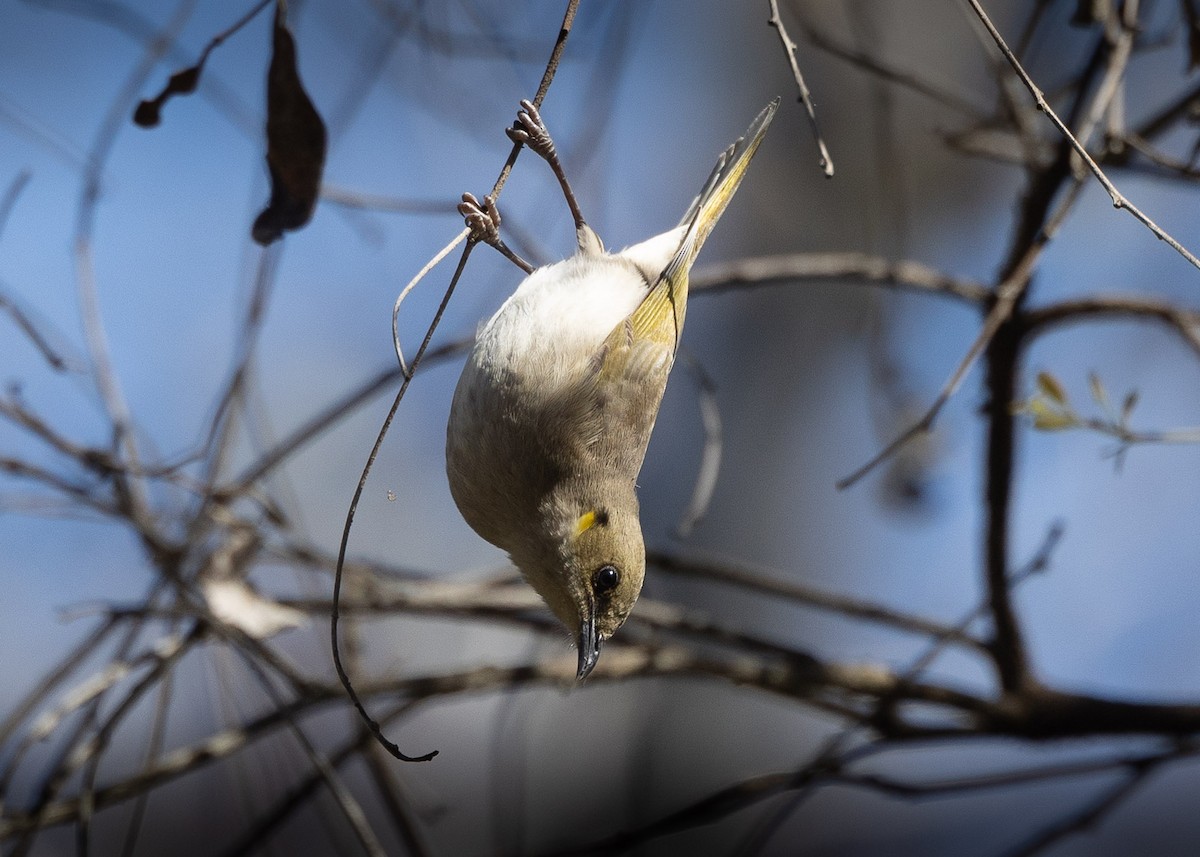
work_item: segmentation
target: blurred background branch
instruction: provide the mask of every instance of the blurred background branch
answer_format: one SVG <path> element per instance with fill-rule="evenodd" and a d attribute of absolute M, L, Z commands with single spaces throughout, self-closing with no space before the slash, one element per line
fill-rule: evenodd
<path fill-rule="evenodd" d="M 272 15 L 185 2 L 152 16 L 123 5 L 41 0 L 15 5 L 0 50 L 0 324 L 7 328 L 0 399 L 0 562 L 10 593 L 0 728 L 0 844 L 5 854 L 112 853 L 770 853 L 1121 854 L 1152 824 L 1163 854 L 1192 853 L 1200 678 L 1194 670 L 1196 431 L 1155 427 L 1199 424 L 1200 337 L 1194 269 L 1111 205 L 1128 210 L 1190 260 L 1200 110 L 1193 3 L 914 0 L 912 4 L 699 3 L 690 13 L 636 2 L 535 4 L 290 3 L 297 67 L 330 135 L 312 222 L 266 249 L 245 241 L 268 184 L 262 159 Z M 694 273 L 689 340 L 702 380 L 702 426 L 688 385 L 672 386 L 642 478 L 650 573 L 645 596 L 584 687 L 574 686 L 575 654 L 534 593 L 457 519 L 440 472 L 449 372 L 517 277 L 494 253 L 473 255 L 363 493 L 340 598 L 347 671 L 373 715 L 400 747 L 444 751 L 426 767 L 396 767 L 361 726 L 332 670 L 326 646 L 338 530 L 386 393 L 406 380 L 390 360 L 387 314 L 396 292 L 459 224 L 444 219 L 464 190 L 507 187 L 502 235 L 535 260 L 570 251 L 574 230 L 543 169 L 523 170 L 502 131 L 525 96 L 550 113 L 588 218 L 620 247 L 680 211 L 745 106 L 799 88 L 803 105 L 780 117 L 738 202 Z M 202 55 L 204 66 L 151 133 L 128 122 L 137 102 Z M 406 302 L 403 336 L 423 331 L 441 296 L 432 286 Z M 1075 427 L 1117 443 L 1115 475 Z M 54 76 L 40 71 L 45 55 L 77 55 Z M 1088 376 L 1089 402 L 1069 389 Z M 672 534 L 686 506 L 686 542 Z"/>

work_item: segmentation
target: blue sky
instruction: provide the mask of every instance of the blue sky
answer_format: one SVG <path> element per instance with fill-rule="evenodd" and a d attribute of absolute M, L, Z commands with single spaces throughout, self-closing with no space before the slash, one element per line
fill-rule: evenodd
<path fill-rule="evenodd" d="M 586 4 L 544 110 L 589 219 L 610 246 L 623 246 L 674 225 L 721 150 L 774 94 L 785 103 L 744 187 L 698 264 L 752 254 L 854 250 L 910 258 L 988 283 L 998 268 L 1021 179 L 1015 170 L 942 153 L 935 133 L 958 120 L 907 94 L 893 100 L 894 128 L 883 124 L 866 78 L 825 56 L 806 52 L 806 67 L 839 174 L 824 180 L 765 11 L 712 3 Z M 654 546 L 717 553 L 825 587 L 951 621 L 980 599 L 981 386 L 976 370 L 940 418 L 930 503 L 904 512 L 882 501 L 878 475 L 843 493 L 833 483 L 870 457 L 890 432 L 876 430 L 870 356 L 877 319 L 917 401 L 930 402 L 978 329 L 973 311 L 928 297 L 884 295 L 842 282 L 815 286 L 782 285 L 695 300 L 684 340 L 716 380 L 725 421 L 725 462 L 708 521 L 682 546 L 668 535 L 686 504 L 701 440 L 691 382 L 674 379 L 640 482 L 647 541 Z M 510 149 L 502 129 L 536 86 L 559 12 L 556 4 L 522 3 L 502 25 L 503 50 L 470 53 L 493 28 L 450 4 L 430 12 L 432 28 L 468 35 L 455 53 L 426 50 L 412 37 L 394 41 L 370 3 L 329 4 L 294 4 L 302 74 L 332 133 L 326 180 L 338 188 L 445 203 L 444 216 L 351 212 L 323 203 L 308 227 L 284 240 L 254 386 L 276 436 L 391 362 L 389 312 L 397 291 L 461 226 L 452 209 L 462 191 L 486 192 Z M 200 94 L 171 102 L 153 132 L 122 122 L 103 170 L 93 238 L 98 292 L 116 369 L 147 446 L 170 458 L 194 445 L 229 369 L 231 346 L 260 255 L 247 230 L 269 194 L 259 136 L 269 20 L 262 17 L 213 52 Z M 1200 555 L 1200 448 L 1136 448 L 1116 473 L 1101 437 L 1022 431 L 1013 536 L 1017 563 L 1034 553 L 1054 519 L 1067 527 L 1050 571 L 1017 594 L 1039 675 L 1071 688 L 1150 697 L 1199 696 L 1196 560 Z M 66 353 L 83 353 L 72 253 L 83 159 L 144 50 L 141 41 L 106 24 L 30 3 L 0 2 L 0 190 L 26 170 L 30 177 L 0 235 L 0 290 L 49 327 Z M 105 525 L 25 515 L 0 510 L 0 576 L 9 586 L 0 646 L 23 657 L 0 659 L 2 709 L 81 632 L 60 619 L 61 609 L 135 599 L 150 580 L 130 536 Z M 441 444 L 457 364 L 434 368 L 406 401 L 371 481 L 356 526 L 353 549 L 449 574 L 493 568 L 504 559 L 459 520 L 444 482 Z M 1118 397 L 1133 387 L 1142 394 L 1134 424 L 1152 429 L 1200 424 L 1200 368 L 1178 342 L 1156 327 L 1104 323 L 1049 334 L 1028 353 L 1026 390 L 1036 370 L 1051 370 L 1081 403 L 1094 370 Z M 1094 291 L 1156 294 L 1195 306 L 1199 274 L 1091 187 L 1047 255 L 1036 283 L 1036 303 Z M 333 549 L 356 478 L 387 404 L 377 399 L 300 454 L 287 471 L 289 503 L 313 542 Z M 925 1 L 910 15 L 885 11 L 875 34 L 879 51 L 986 105 L 993 95 L 966 20 Z M 731 621 L 841 660 L 901 662 L 913 640 L 748 599 L 693 592 L 686 596 Z M 614 721 L 647 729 L 638 707 L 688 713 L 687 700 L 715 712 L 663 743 L 660 776 L 686 767 L 687 741 L 732 741 L 746 717 L 771 735 L 811 737 L 811 727 L 759 700 L 713 700 L 686 690 L 611 697 Z M 107 442 L 96 398 L 83 376 L 49 372 L 7 318 L 0 318 L 0 379 L 74 439 Z M 500 203 L 515 233 L 536 235 L 533 255 L 548 261 L 572 250 L 572 224 L 548 169 L 524 154 Z M 468 333 L 517 285 L 519 273 L 493 254 L 477 253 L 442 328 L 447 338 Z M 450 795 L 487 751 L 486 710 L 422 716 L 408 729 L 444 746 L 467 729 L 461 757 L 436 777 Z M 1119 186 L 1193 250 L 1200 247 L 1193 189 L 1118 174 Z M 175 42 L 180 52 L 157 64 L 137 96 L 150 95 L 242 9 L 200 3 Z M 962 820 L 929 810 L 886 809 L 888 823 L 939 855 L 989 809 L 972 805 Z M 527 705 L 527 740 L 557 747 L 577 721 L 582 698 L 551 694 Z M 473 650 L 456 632 L 414 624 L 395 633 L 427 656 Z M 443 267 L 406 303 L 402 332 L 413 343 L 449 275 Z M 872 832 L 828 824 L 817 839 L 829 853 L 870 853 Z M 1128 109 L 1154 106 L 1153 74 L 1178 74 L 1179 53 L 1150 58 Z M 0 449 L 46 462 L 54 457 L 10 426 L 0 426 Z M 976 687 L 991 680 L 976 664 L 949 658 L 933 672 Z M 790 764 L 801 749 L 778 756 L 779 739 L 746 749 L 753 769 Z M 834 3 L 816 3 L 812 15 L 835 32 L 853 31 L 852 15 Z M 872 799 L 839 796 L 830 817 L 880 810 Z M 605 28 L 627 27 L 623 56 L 603 54 Z M 1134 812 L 1115 821 L 1114 842 L 1154 814 Z M 529 774 L 531 794 L 554 779 L 550 762 Z M 649 581 L 647 595 L 679 593 L 674 581 Z M 1053 80 L 1057 62 L 1043 48 L 1039 68 Z M 315 628 L 309 650 L 321 659 L 324 628 Z M 157 27 L 172 11 L 155 5 Z"/>

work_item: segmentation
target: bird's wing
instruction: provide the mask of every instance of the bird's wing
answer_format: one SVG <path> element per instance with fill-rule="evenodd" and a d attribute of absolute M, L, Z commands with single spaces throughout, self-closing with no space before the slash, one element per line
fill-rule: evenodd
<path fill-rule="evenodd" d="M 682 331 L 688 295 L 688 275 L 698 253 L 735 193 L 772 120 L 779 103 L 777 97 L 763 109 L 743 135 L 723 152 L 699 194 L 686 213 L 680 227 L 686 227 L 682 238 L 646 296 L 629 317 L 610 334 L 604 346 L 609 356 L 604 359 L 626 362 L 625 370 L 643 368 L 654 373 L 660 360 L 660 349 L 669 349 L 668 370 Z M 631 353 L 637 358 L 623 357 L 616 343 L 626 338 L 631 341 Z M 617 370 L 605 365 L 601 374 L 613 375 Z"/>
<path fill-rule="evenodd" d="M 778 107 L 780 99 L 776 97 L 755 118 L 743 136 L 739 138 L 722 153 L 700 192 L 685 214 L 679 226 L 688 227 L 678 250 L 663 271 L 656 289 L 671 293 L 676 301 L 686 301 L 686 276 L 701 248 L 739 187 L 749 165 L 761 143 Z M 653 292 L 646 300 L 654 298 Z"/>
<path fill-rule="evenodd" d="M 724 152 L 685 216 L 681 240 L 640 304 L 608 334 L 590 362 L 593 383 L 583 387 L 589 393 L 572 404 L 578 426 L 589 425 L 588 446 L 592 459 L 605 467 L 614 463 L 631 469 L 632 479 L 640 468 L 678 346 L 686 312 L 689 272 L 698 252 L 737 189 L 771 121 L 779 102 L 777 97 L 756 118 L 746 133 Z"/>
<path fill-rule="evenodd" d="M 638 308 L 611 332 L 593 359 L 595 378 L 590 404 L 604 429 L 597 436 L 591 451 L 595 461 L 616 463 L 628 470 L 631 480 L 640 469 L 676 353 L 678 325 L 682 324 L 683 302 L 674 302 L 655 288 Z"/>

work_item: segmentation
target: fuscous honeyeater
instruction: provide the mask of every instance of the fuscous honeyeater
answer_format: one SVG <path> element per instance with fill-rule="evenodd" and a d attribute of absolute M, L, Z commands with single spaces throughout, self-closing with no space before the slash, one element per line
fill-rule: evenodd
<path fill-rule="evenodd" d="M 700 249 L 735 192 L 779 105 L 777 98 L 758 115 L 745 134 L 722 154 L 706 184 L 676 228 L 612 254 L 579 215 L 538 112 L 527 101 L 511 136 L 542 141 L 537 151 L 552 162 L 576 214 L 578 251 L 568 259 L 533 270 L 479 332 L 455 391 L 447 431 L 447 470 L 452 496 L 468 524 L 483 538 L 506 551 L 527 580 L 574 635 L 578 645 L 578 678 L 585 678 L 597 662 L 601 644 L 625 622 L 642 588 L 646 560 L 635 485 L 677 350 L 685 316 L 689 271 Z"/>

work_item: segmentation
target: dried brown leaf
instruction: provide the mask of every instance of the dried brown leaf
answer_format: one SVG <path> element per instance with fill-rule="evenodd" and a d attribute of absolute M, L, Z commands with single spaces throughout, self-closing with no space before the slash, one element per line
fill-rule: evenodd
<path fill-rule="evenodd" d="M 252 227 L 252 237 L 258 244 L 267 245 L 282 237 L 283 233 L 301 228 L 310 220 L 316 205 L 323 172 L 327 141 L 325 125 L 303 86 L 297 69 L 295 40 L 287 26 L 282 4 L 276 4 L 272 56 L 267 79 L 267 161 L 272 186 L 269 204 L 257 217 Z"/>

